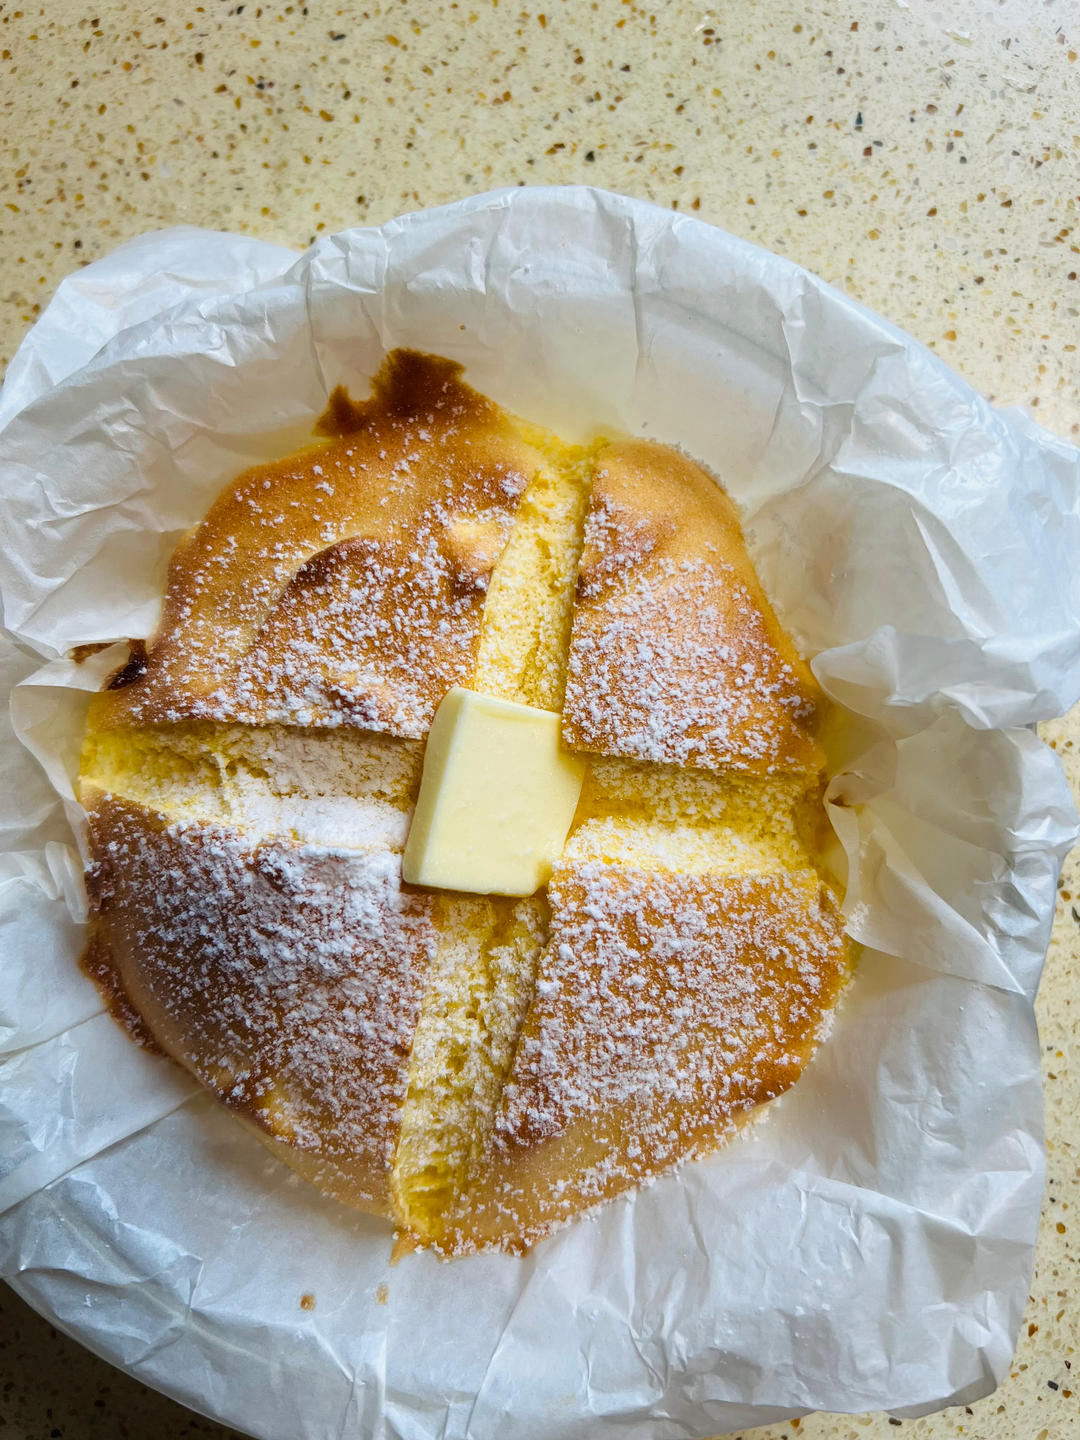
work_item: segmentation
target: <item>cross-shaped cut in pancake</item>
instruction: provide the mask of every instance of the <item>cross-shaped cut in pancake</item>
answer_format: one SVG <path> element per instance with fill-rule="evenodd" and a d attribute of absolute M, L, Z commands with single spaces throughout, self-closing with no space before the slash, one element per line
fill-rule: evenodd
<path fill-rule="evenodd" d="M 757 584 L 731 503 L 710 476 L 676 452 L 641 441 L 573 448 L 504 413 L 460 382 L 459 367 L 432 357 L 393 354 L 362 404 L 336 394 L 325 427 L 336 439 L 239 478 L 175 556 L 160 635 L 91 706 L 79 792 L 89 814 L 97 920 L 89 965 L 122 1014 L 261 1130 L 281 1157 L 330 1194 L 395 1220 L 409 1242 L 458 1253 L 493 1245 L 518 1250 L 585 1207 L 714 1147 L 744 1114 L 797 1079 L 851 964 L 823 863 L 816 687 Z M 564 740 L 591 757 L 574 825 L 550 889 L 519 900 L 404 886 L 400 860 L 432 712 L 455 683 L 563 715 Z"/>
<path fill-rule="evenodd" d="M 597 457 L 577 587 L 564 712 L 564 735 L 569 747 L 660 762 L 763 773 L 819 771 L 823 758 L 813 736 L 820 697 L 812 676 L 777 620 L 748 558 L 734 505 L 710 475 L 676 451 L 648 441 L 632 440 L 608 446 Z"/>

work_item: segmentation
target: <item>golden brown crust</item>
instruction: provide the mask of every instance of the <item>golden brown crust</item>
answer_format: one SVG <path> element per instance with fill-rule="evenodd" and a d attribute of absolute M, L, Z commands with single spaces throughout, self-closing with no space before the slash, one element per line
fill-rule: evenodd
<path fill-rule="evenodd" d="M 676 451 L 649 441 L 631 440 L 607 447 L 598 455 L 575 606 L 564 714 L 564 736 L 569 747 L 654 761 L 758 773 L 818 771 L 823 759 L 814 737 L 820 695 L 812 677 L 776 618 L 749 561 L 734 506 L 712 476 Z"/>
<path fill-rule="evenodd" d="M 281 840 L 253 841 L 223 826 L 170 822 L 144 807 L 109 796 L 87 794 L 98 909 L 94 969 L 142 1021 L 158 1044 L 230 1107 L 260 1127 L 302 1172 L 366 1209 L 388 1214 L 388 1183 L 405 1092 L 407 1067 L 426 971 L 438 942 L 426 895 L 401 890 L 399 858 L 387 853 L 351 853 Z"/>
<path fill-rule="evenodd" d="M 131 1032 L 177 1059 L 303 1176 L 349 1204 L 417 1225 L 412 1241 L 455 1254 L 492 1245 L 519 1250 L 579 1211 L 715 1147 L 744 1117 L 798 1078 L 846 975 L 849 958 L 835 904 L 813 865 L 820 849 L 811 821 L 822 758 L 813 734 L 820 695 L 756 581 L 732 503 L 708 473 L 669 448 L 632 440 L 600 449 L 586 522 L 586 451 L 561 458 L 555 438 L 529 434 L 461 382 L 457 364 L 395 351 L 361 403 L 336 390 L 319 429 L 330 441 L 239 477 L 175 553 L 158 637 L 133 653 L 92 707 L 80 794 L 89 816 L 94 939 L 85 964 Z M 460 898 L 401 886 L 400 852 L 428 725 L 447 689 L 484 674 L 561 695 L 566 623 L 584 523 L 562 724 L 568 745 L 612 757 L 598 762 L 546 903 L 488 902 L 490 925 Z M 558 620 L 556 643 L 543 642 L 544 624 L 517 623 L 535 602 Z M 492 662 L 476 670 L 482 623 Z M 488 581 L 506 551 L 485 617 Z"/>
<path fill-rule="evenodd" d="M 80 968 L 95 983 L 111 1016 L 124 1028 L 135 1043 L 151 1053 L 165 1054 L 148 1025 L 125 990 L 106 929 L 95 919 L 91 926 L 89 941 L 80 961 Z M 87 886 L 92 912 L 98 912 L 102 899 L 100 891 L 91 884 L 92 877 L 99 877 L 103 868 L 96 862 L 87 875 Z"/>
<path fill-rule="evenodd" d="M 371 400 L 355 403 L 336 393 L 324 426 L 339 438 L 245 473 L 229 486 L 172 558 L 160 630 L 145 656 L 95 708 L 97 726 L 198 718 L 317 725 L 356 724 L 406 737 L 422 737 L 445 691 L 468 680 L 474 662 L 486 588 L 523 490 L 540 462 L 497 407 L 460 382 L 458 364 L 409 352 L 394 352 L 374 380 Z"/>
<path fill-rule="evenodd" d="M 713 1150 L 752 1109 L 783 1092 L 798 1078 L 845 981 L 849 958 L 838 907 L 814 870 L 745 877 L 687 875 L 592 864 L 559 866 L 549 889 L 553 925 L 489 1147 L 456 1224 L 449 1228 L 440 1246 L 450 1254 L 492 1244 L 521 1250 L 566 1218 L 657 1175 L 673 1165 Z"/>

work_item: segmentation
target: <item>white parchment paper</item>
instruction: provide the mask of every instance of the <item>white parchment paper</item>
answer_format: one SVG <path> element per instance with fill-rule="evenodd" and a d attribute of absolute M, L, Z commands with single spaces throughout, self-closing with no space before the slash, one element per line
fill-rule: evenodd
<path fill-rule="evenodd" d="M 1043 1179 L 1039 1055 L 1032 1001 L 1049 933 L 1058 865 L 1077 832 L 1059 764 L 1027 726 L 1063 711 L 1080 695 L 1080 456 L 1021 417 L 998 414 L 924 348 L 795 266 L 698 222 L 593 189 L 519 189 L 323 239 L 302 257 L 246 238 L 182 229 L 144 237 L 67 280 L 13 362 L 0 401 L 0 590 L 5 628 L 0 676 L 13 701 L 1 735 L 0 1270 L 27 1300 L 93 1349 L 179 1399 L 268 1440 L 698 1437 L 817 1409 L 914 1413 L 986 1394 L 1007 1368 L 1028 1285 Z M 338 382 L 362 394 L 385 349 L 414 346 L 463 360 L 469 382 L 514 410 L 571 435 L 602 427 L 676 441 L 719 473 L 743 509 L 763 579 L 849 721 L 837 743 L 831 810 L 849 865 L 848 928 L 868 949 L 827 1044 L 794 1091 L 727 1149 L 555 1236 L 523 1259 L 489 1255 L 445 1264 L 421 1254 L 390 1268 L 389 1228 L 320 1198 L 171 1066 L 134 1048 L 75 967 L 82 943 L 78 813 L 70 793 L 86 699 L 116 655 L 75 666 L 71 647 L 152 632 L 169 551 L 236 471 L 304 435 Z"/>

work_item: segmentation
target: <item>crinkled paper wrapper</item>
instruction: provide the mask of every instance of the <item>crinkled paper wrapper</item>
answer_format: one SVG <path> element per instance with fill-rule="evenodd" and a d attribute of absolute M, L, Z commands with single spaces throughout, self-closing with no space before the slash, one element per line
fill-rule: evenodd
<path fill-rule="evenodd" d="M 1030 728 L 1080 695 L 1080 457 L 1020 416 L 997 413 L 922 346 L 792 264 L 693 220 L 595 190 L 516 189 L 324 238 L 302 256 L 244 237 L 181 229 L 141 238 L 68 279 L 13 361 L 1 400 L 3 673 L 16 688 L 0 751 L 4 795 L 0 1020 L 0 1268 L 22 1296 L 67 1332 L 149 1384 L 264 1439 L 701 1437 L 816 1409 L 912 1414 L 985 1395 L 1006 1371 L 1027 1292 L 1043 1182 L 1039 1048 L 1032 1002 L 1049 935 L 1058 867 L 1076 832 L 1061 768 Z M 235 472 L 305 437 L 338 382 L 362 394 L 384 351 L 412 345 L 465 362 L 468 381 L 509 408 L 572 437 L 599 428 L 675 441 L 719 473 L 742 509 L 762 577 L 828 693 L 847 709 L 829 807 L 849 868 L 846 915 L 865 952 L 827 1043 L 796 1088 L 727 1148 L 555 1235 L 523 1259 L 492 1254 L 446 1264 L 422 1253 L 390 1266 L 390 1228 L 321 1198 L 171 1065 L 132 1046 L 76 967 L 84 937 L 79 817 L 70 791 L 87 697 L 124 651 L 73 664 L 71 648 L 153 631 L 169 552 Z"/>

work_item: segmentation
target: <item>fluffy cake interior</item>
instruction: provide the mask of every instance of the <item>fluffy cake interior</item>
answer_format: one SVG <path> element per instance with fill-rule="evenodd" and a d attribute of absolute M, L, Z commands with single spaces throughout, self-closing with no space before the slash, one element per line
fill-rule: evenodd
<path fill-rule="evenodd" d="M 409 1065 L 408 1087 L 391 1184 L 396 1209 L 413 1235 L 438 1239 L 443 1219 L 464 1186 L 490 1131 L 521 1024 L 531 997 L 539 955 L 546 935 L 547 907 L 541 896 L 515 901 L 502 897 L 447 895 L 438 901 L 444 939 L 429 978 Z"/>
<path fill-rule="evenodd" d="M 309 845 L 401 853 L 420 779 L 424 743 L 345 726 L 327 730 L 196 721 L 166 725 L 115 725 L 103 700 L 100 725 L 92 708 L 82 759 L 83 799 L 90 808 L 97 794 L 121 797 L 174 821 L 214 825 Z M 408 1063 L 407 1086 L 390 1179 L 394 1211 L 401 1224 L 421 1241 L 439 1243 L 446 1217 L 472 1182 L 506 1085 L 549 932 L 549 906 L 543 893 L 525 900 L 442 893 L 431 898 L 439 945 L 427 975 Z M 608 863 L 640 870 L 755 877 L 815 867 L 823 815 L 816 778 L 794 773 L 752 777 L 593 755 L 564 857 L 567 861 Z M 597 449 L 569 446 L 533 426 L 515 422 L 523 441 L 543 457 L 526 490 L 487 588 L 471 688 L 552 711 L 563 707 L 575 590 Z M 288 1138 L 287 1114 L 271 1128 Z"/>
<path fill-rule="evenodd" d="M 537 963 L 546 935 L 546 904 L 541 896 L 520 901 L 460 895 L 440 898 L 445 940 L 425 994 L 409 1069 L 409 1083 L 392 1183 L 396 1204 L 413 1233 L 438 1239 L 443 1216 L 465 1184 L 491 1126 L 532 991 Z M 525 438 L 545 459 L 520 502 L 517 519 L 492 576 L 484 609 L 473 689 L 539 708 L 560 710 L 564 691 L 572 602 L 589 492 L 591 452 L 563 444 L 545 431 L 518 422 Z"/>
<path fill-rule="evenodd" d="M 82 789 L 122 797 L 177 821 L 214 825 L 311 844 L 361 849 L 401 850 L 422 767 L 422 745 L 373 733 L 350 730 L 316 730 L 274 725 L 256 728 L 224 723 L 202 722 L 140 728 L 93 728 L 94 709 L 83 747 L 80 776 Z"/>
<path fill-rule="evenodd" d="M 540 428 L 518 422 L 524 439 L 546 459 L 524 495 L 508 541 L 492 576 L 484 609 L 473 688 L 512 701 L 554 711 L 562 710 L 575 581 L 581 552 L 595 447 L 568 446 Z"/>

